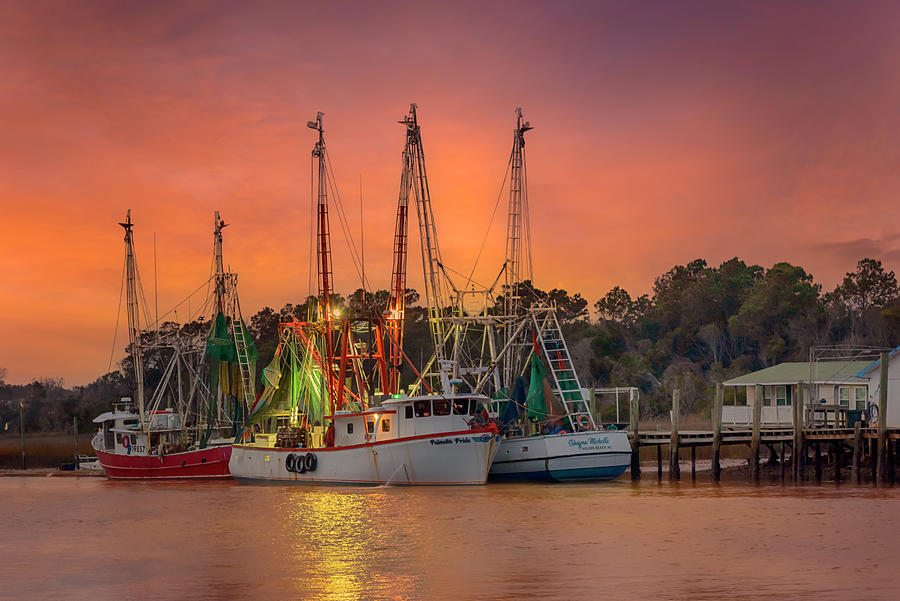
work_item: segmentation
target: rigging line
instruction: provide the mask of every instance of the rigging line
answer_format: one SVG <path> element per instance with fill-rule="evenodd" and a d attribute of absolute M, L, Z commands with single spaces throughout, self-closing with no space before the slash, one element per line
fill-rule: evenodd
<path fill-rule="evenodd" d="M 482 288 L 488 288 L 477 281 L 472 279 L 471 274 L 468 277 L 464 274 L 455 270 L 444 264 L 440 264 L 441 269 L 444 270 L 449 271 L 453 273 L 462 277 L 467 278 L 468 283 L 473 283 L 477 285 Z"/>
<path fill-rule="evenodd" d="M 126 276 L 126 267 L 123 262 L 122 273 L 122 278 L 120 288 L 120 294 L 116 319 L 116 324 L 114 330 L 114 334 L 108 367 L 106 373 L 110 373 L 114 354 L 121 312 L 122 301 Z"/>
<path fill-rule="evenodd" d="M 333 197 L 335 201 L 342 230 L 351 252 L 351 258 L 359 276 L 364 277 L 363 271 L 360 266 L 361 262 L 360 255 L 356 248 L 355 244 L 343 204 L 336 182 L 333 165 L 331 161 L 330 154 L 327 149 L 326 143 L 324 153 L 327 164 L 326 175 L 327 182 L 333 193 Z M 371 284 L 367 282 L 365 284 L 371 288 Z"/>
<path fill-rule="evenodd" d="M 477 255 L 470 274 L 466 281 L 471 282 L 486 243 L 502 197 L 504 188 L 509 175 L 513 157 L 511 152 L 501 185 L 495 205 L 486 231 Z"/>
<path fill-rule="evenodd" d="M 359 265 L 360 259 L 344 209 L 336 183 L 333 169 L 330 158 L 330 153 L 325 149 L 325 156 L 328 167 L 326 171 L 326 177 L 327 183 L 332 192 L 339 219 L 340 224 L 350 251 L 351 257 L 358 275 L 362 276 L 362 272 Z"/>
<path fill-rule="evenodd" d="M 362 276 L 361 280 L 363 292 L 363 300 L 365 300 L 366 283 L 365 280 L 365 265 L 364 260 L 365 256 L 364 251 L 364 229 L 363 206 L 362 177 L 361 172 L 359 176 L 360 221 L 360 248 L 362 272 Z"/>
<path fill-rule="evenodd" d="M 522 155 L 522 182 L 521 182 L 523 194 L 523 210 L 526 241 L 525 245 L 526 249 L 527 259 L 528 279 L 533 281 L 533 268 L 532 251 L 533 253 L 531 230 L 530 209 L 528 199 L 527 169 L 526 164 L 525 148 L 523 145 L 521 149 Z"/>
<path fill-rule="evenodd" d="M 307 300 L 313 296 L 314 274 L 318 272 L 318 267 L 313 260 L 315 244 L 316 205 L 315 184 L 314 182 L 315 178 L 315 159 L 311 154 L 310 161 L 310 228 L 309 265 L 308 290 Z M 309 314 L 306 318 L 312 318 Z"/>
<path fill-rule="evenodd" d="M 213 250 L 212 254 L 211 252 L 210 271 L 209 269 L 210 278 L 207 282 L 207 289 L 206 294 L 208 298 L 210 295 L 210 289 L 212 286 L 212 280 L 216 271 L 215 256 L 215 249 L 216 243 L 215 237 L 212 244 Z"/>
<path fill-rule="evenodd" d="M 196 289 L 161 316 L 162 319 L 176 311 L 182 305 L 187 302 L 205 286 L 209 283 L 209 279 L 205 281 Z M 190 322 L 190 311 L 188 317 Z"/>

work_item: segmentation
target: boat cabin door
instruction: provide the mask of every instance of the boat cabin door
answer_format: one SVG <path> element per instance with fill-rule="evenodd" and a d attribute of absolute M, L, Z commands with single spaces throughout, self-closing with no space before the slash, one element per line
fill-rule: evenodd
<path fill-rule="evenodd" d="M 114 424 L 114 420 L 108 420 L 103 422 L 104 445 L 106 449 L 114 449 L 115 445 L 115 434 L 111 430 L 112 425 Z"/>

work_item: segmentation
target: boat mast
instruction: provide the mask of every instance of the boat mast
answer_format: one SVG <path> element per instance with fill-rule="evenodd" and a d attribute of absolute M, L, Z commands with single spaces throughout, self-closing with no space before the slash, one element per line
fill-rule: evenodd
<path fill-rule="evenodd" d="M 404 153 L 407 159 L 405 165 L 407 186 L 413 188 L 415 197 L 419 224 L 426 297 L 429 314 L 429 324 L 443 391 L 450 392 L 450 378 L 447 372 L 447 354 L 445 348 L 445 334 L 444 311 L 449 305 L 447 279 L 440 253 L 431 202 L 424 157 L 420 128 L 417 122 L 416 104 L 412 103 L 408 114 L 400 123 L 406 125 L 407 129 L 406 147 Z"/>
<path fill-rule="evenodd" d="M 510 182 L 506 250 L 504 299 L 503 308 L 505 317 L 512 318 L 519 317 L 522 305 L 521 298 L 521 286 L 523 279 L 531 279 L 531 262 L 528 230 L 527 197 L 525 175 L 525 133 L 534 128 L 524 119 L 521 107 L 516 107 L 517 120 L 513 138 L 513 145 L 510 158 Z M 514 376 L 516 357 L 511 353 L 504 358 L 503 382 L 511 386 Z"/>
<path fill-rule="evenodd" d="M 408 132 L 406 146 L 402 154 L 402 170 L 395 229 L 391 287 L 386 319 L 388 327 L 390 355 L 389 360 L 389 381 L 387 393 L 396 394 L 399 390 L 399 380 L 402 367 L 402 348 L 405 311 L 408 246 L 408 206 L 412 168 L 410 150 L 410 137 Z"/>
<path fill-rule="evenodd" d="M 145 428 L 144 411 L 144 387 L 142 349 L 141 344 L 137 284 L 137 279 L 133 240 L 133 226 L 129 208 L 127 212 L 126 221 L 118 223 L 125 230 L 126 266 L 126 278 L 127 312 L 129 332 L 129 341 L 136 385 L 136 394 L 141 427 Z"/>
<path fill-rule="evenodd" d="M 220 217 L 219 211 L 215 211 L 214 216 L 214 249 L 215 271 L 215 295 L 217 311 L 224 314 L 227 294 L 223 258 L 223 238 L 222 231 L 227 225 Z"/>
<path fill-rule="evenodd" d="M 317 164 L 317 182 L 316 261 L 319 299 L 318 321 L 324 324 L 325 352 L 324 371 L 332 411 L 342 408 L 336 405 L 341 400 L 335 398 L 333 370 L 334 359 L 333 336 L 333 316 L 331 306 L 331 297 L 333 288 L 327 189 L 328 184 L 326 152 L 323 123 L 323 112 L 318 112 L 315 121 L 309 121 L 306 126 L 317 131 L 318 137 L 312 152 L 312 158 Z"/>

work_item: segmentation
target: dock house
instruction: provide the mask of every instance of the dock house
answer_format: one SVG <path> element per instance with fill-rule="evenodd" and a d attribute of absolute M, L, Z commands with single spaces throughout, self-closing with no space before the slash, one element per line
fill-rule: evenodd
<path fill-rule="evenodd" d="M 889 353 L 888 368 L 888 384 L 886 426 L 890 428 L 900 428 L 900 346 Z M 867 382 L 867 403 L 877 405 L 880 393 L 880 379 L 881 365 L 880 359 L 869 363 L 855 375 L 859 378 Z"/>
<path fill-rule="evenodd" d="M 809 420 L 815 419 L 816 412 L 820 412 L 823 420 L 833 419 L 837 420 L 846 415 L 848 410 L 865 410 L 868 402 L 872 401 L 873 383 L 877 388 L 879 370 L 871 361 L 855 361 L 786 362 L 728 380 L 723 383 L 726 390 L 732 389 L 732 395 L 726 392 L 723 410 L 723 426 L 751 426 L 753 421 L 753 407 L 756 400 L 756 388 L 762 387 L 763 405 L 761 411 L 761 425 L 772 427 L 792 426 L 797 383 L 802 385 L 805 402 L 803 415 Z M 895 417 L 900 421 L 900 400 Z M 810 380 L 814 392 L 809 400 Z M 900 362 L 898 362 L 896 375 L 900 378 Z M 738 395 L 739 389 L 743 389 L 744 395 Z M 898 387 L 893 387 L 899 397 Z"/>

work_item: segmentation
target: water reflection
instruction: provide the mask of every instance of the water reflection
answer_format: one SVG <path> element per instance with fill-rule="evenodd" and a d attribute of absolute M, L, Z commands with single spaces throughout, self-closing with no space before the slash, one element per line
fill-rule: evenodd
<path fill-rule="evenodd" d="M 0 478 L 0 534 L 0 599 L 122 599 L 246 601 L 277 599 L 348 600 L 383 599 L 575 600 L 601 598 L 742 600 L 746 599 L 893 600 L 900 598 L 900 584 L 889 562 L 900 553 L 900 488 L 772 485 L 649 482 L 563 485 L 509 484 L 459 488 L 319 488 L 242 486 L 231 483 L 118 483 L 40 478 Z"/>
<path fill-rule="evenodd" d="M 404 544 L 406 521 L 391 502 L 393 489 L 332 489 L 315 488 L 290 491 L 277 509 L 283 516 L 283 534 L 291 550 L 290 588 L 301 598 L 322 601 L 371 598 L 402 599 L 420 597 L 420 577 L 410 570 L 405 561 L 397 561 L 408 553 L 408 549 L 399 548 Z"/>

